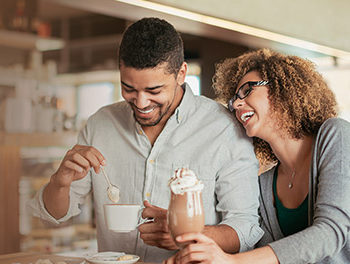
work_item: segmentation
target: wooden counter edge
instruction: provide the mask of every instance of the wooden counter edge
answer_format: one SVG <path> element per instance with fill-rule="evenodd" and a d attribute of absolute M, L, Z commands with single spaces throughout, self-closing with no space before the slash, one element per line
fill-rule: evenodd
<path fill-rule="evenodd" d="M 4 261 L 11 261 L 11 263 L 21 263 L 21 259 L 23 260 L 22 261 L 27 259 L 29 258 L 44 259 L 51 259 L 53 258 L 58 260 L 56 261 L 63 261 L 64 257 L 66 259 L 75 260 L 79 260 L 83 261 L 84 259 L 85 258 L 66 256 L 62 255 L 50 254 L 46 254 L 30 252 L 17 252 L 19 253 L 14 253 L 10 254 L 0 255 L 0 264 Z M 149 262 L 137 262 L 137 264 L 155 264 L 157 263 Z M 35 260 L 34 262 L 30 263 L 35 264 Z M 27 263 L 22 263 L 25 264 Z"/>

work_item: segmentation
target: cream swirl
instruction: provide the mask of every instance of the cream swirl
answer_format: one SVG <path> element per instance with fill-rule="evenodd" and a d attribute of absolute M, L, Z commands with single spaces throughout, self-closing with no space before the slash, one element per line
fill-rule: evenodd
<path fill-rule="evenodd" d="M 174 177 L 173 177 L 169 180 L 169 184 L 171 191 L 175 194 L 182 194 L 189 191 L 201 191 L 204 187 L 203 183 L 199 180 L 197 178 L 195 174 L 192 170 L 186 168 L 176 169 L 175 173 Z"/>

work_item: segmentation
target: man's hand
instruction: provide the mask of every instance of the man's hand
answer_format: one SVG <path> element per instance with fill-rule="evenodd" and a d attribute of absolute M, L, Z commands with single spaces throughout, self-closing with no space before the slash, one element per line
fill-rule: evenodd
<path fill-rule="evenodd" d="M 172 237 L 170 233 L 168 228 L 167 217 L 167 210 L 150 204 L 148 201 L 144 201 L 145 208 L 142 213 L 142 218 L 153 218 L 154 222 L 145 223 L 139 226 L 138 231 L 139 229 L 141 239 L 147 244 L 152 246 L 156 246 L 162 248 L 170 250 L 174 250 L 179 249 Z"/>
<path fill-rule="evenodd" d="M 100 167 L 101 165 L 105 165 L 105 160 L 102 154 L 95 148 L 91 146 L 75 145 L 72 149 L 67 152 L 60 165 L 58 169 L 51 179 L 52 183 L 58 188 L 66 187 L 70 187 L 71 183 L 74 181 L 84 178 L 87 174 L 91 167 L 93 167 L 96 173 L 99 173 Z"/>
<path fill-rule="evenodd" d="M 105 165 L 105 160 L 102 154 L 98 150 L 91 146 L 75 145 L 72 149 L 67 152 L 55 174 L 51 176 L 50 182 L 45 188 L 43 194 L 44 205 L 47 210 L 54 218 L 59 219 L 65 215 L 69 208 L 69 196 L 70 186 L 72 182 L 83 178 L 86 176 L 91 167 L 93 167 L 96 173 L 99 173 L 100 165 Z"/>

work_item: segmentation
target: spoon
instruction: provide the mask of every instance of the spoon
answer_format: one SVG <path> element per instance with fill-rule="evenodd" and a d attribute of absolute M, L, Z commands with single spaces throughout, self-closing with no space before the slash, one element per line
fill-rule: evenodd
<path fill-rule="evenodd" d="M 107 194 L 109 198 L 112 202 L 117 203 L 119 200 L 119 195 L 120 191 L 118 187 L 114 185 L 110 182 L 109 178 L 106 173 L 102 165 L 101 167 L 100 167 L 106 180 L 108 184 L 107 190 Z"/>

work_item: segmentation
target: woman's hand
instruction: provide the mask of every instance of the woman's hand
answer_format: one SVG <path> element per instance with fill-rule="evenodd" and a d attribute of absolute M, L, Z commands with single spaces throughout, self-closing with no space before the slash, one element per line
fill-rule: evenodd
<path fill-rule="evenodd" d="M 182 249 L 175 255 L 162 263 L 165 264 L 175 264 L 198 263 L 207 263 L 205 264 L 218 263 L 222 264 L 229 263 L 233 263 L 233 255 L 228 254 L 223 251 L 213 240 L 204 235 L 200 233 L 189 233 L 177 237 L 176 240 L 181 243 L 186 242 L 194 242 Z"/>

